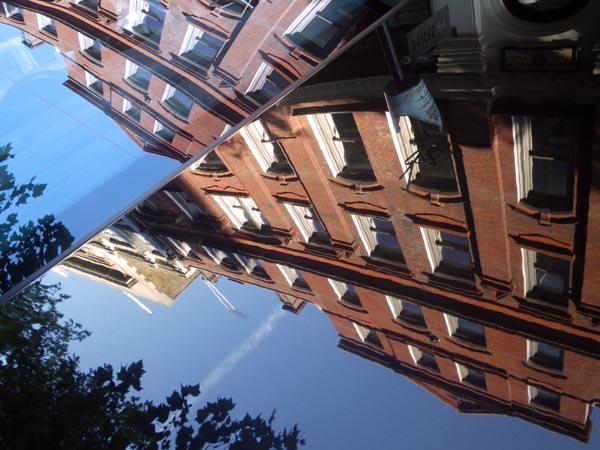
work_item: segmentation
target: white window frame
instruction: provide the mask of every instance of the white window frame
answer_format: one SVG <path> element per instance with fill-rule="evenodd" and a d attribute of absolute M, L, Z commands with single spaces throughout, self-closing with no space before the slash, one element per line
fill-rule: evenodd
<path fill-rule="evenodd" d="M 487 381 L 485 376 L 485 372 L 476 368 L 467 366 L 459 363 L 455 361 L 455 364 L 458 376 L 460 382 L 481 389 L 486 389 L 487 385 Z M 484 386 L 481 386 L 477 384 L 467 381 L 467 379 L 470 374 L 470 369 L 477 370 L 483 374 Z"/>
<path fill-rule="evenodd" d="M 554 411 L 560 411 L 560 393 L 551 390 L 541 386 L 531 385 L 527 385 L 528 392 L 528 396 L 529 404 L 538 407 L 546 409 L 550 409 Z M 543 390 L 550 393 L 557 395 L 558 399 L 558 404 L 556 409 L 538 402 L 536 400 L 539 394 L 539 390 Z"/>
<path fill-rule="evenodd" d="M 420 349 L 411 345 L 408 345 L 408 349 L 412 359 L 413 359 L 415 365 L 424 368 L 431 370 L 435 370 L 434 368 L 426 364 L 422 364 L 423 356 L 424 351 Z M 437 366 L 437 361 L 435 361 L 435 355 L 429 352 L 425 352 L 432 355 Z"/>
<path fill-rule="evenodd" d="M 91 73 L 87 71 L 83 71 L 85 72 L 86 84 L 87 87 L 97 93 L 100 94 L 99 92 L 94 89 L 91 88 L 92 85 L 97 82 L 100 81 L 102 86 L 103 86 L 103 84 L 101 80 L 96 77 Z"/>
<path fill-rule="evenodd" d="M 48 26 L 54 26 L 55 28 L 55 20 L 47 16 L 37 13 L 37 17 L 38 27 L 40 31 L 44 31 L 44 28 Z"/>
<path fill-rule="evenodd" d="M 529 153 L 533 147 L 532 128 L 532 119 L 528 116 L 512 116 L 512 128 L 514 147 L 515 169 L 515 178 L 517 186 L 517 194 L 518 200 L 525 199 L 533 188 L 532 163 L 532 159 Z"/>
<path fill-rule="evenodd" d="M 313 0 L 292 23 L 284 33 L 286 35 L 295 33 L 300 32 L 308 25 L 318 12 L 322 11 L 332 0 Z"/>
<path fill-rule="evenodd" d="M 192 25 L 188 25 L 179 53 L 180 56 L 189 51 L 193 50 L 194 47 L 197 40 L 199 40 L 205 32 L 201 29 Z"/>
<path fill-rule="evenodd" d="M 262 268 L 262 266 L 258 260 L 254 258 L 248 257 L 237 253 L 233 253 L 234 258 L 238 261 L 240 265 L 248 275 L 251 275 L 253 271 L 257 268 Z"/>
<path fill-rule="evenodd" d="M 564 308 L 556 305 L 554 303 L 535 297 L 528 297 L 528 293 L 532 291 L 537 284 L 537 277 L 535 264 L 537 259 L 537 252 L 529 249 L 521 248 L 523 281 L 523 298 L 527 298 L 529 302 L 537 303 L 555 308 L 555 309 L 564 310 Z M 569 280 L 568 278 L 564 280 L 568 287 Z"/>
<path fill-rule="evenodd" d="M 241 229 L 247 222 L 251 222 L 254 226 L 260 230 L 264 225 L 268 225 L 268 223 L 259 210 L 255 202 L 249 197 L 239 197 L 213 194 L 212 197 L 231 222 L 237 229 Z"/>
<path fill-rule="evenodd" d="M 227 253 L 221 250 L 210 247 L 209 246 L 201 245 L 201 247 L 210 258 L 218 265 L 220 265 L 223 260 L 229 256 Z"/>
<path fill-rule="evenodd" d="M 462 340 L 464 339 L 460 336 L 456 335 L 459 328 L 458 317 L 445 313 L 444 314 L 444 318 L 446 323 L 449 336 L 453 338 L 455 337 Z M 485 327 L 482 325 L 483 333 L 483 338 L 486 339 L 485 331 Z M 471 322 L 466 319 L 462 319 L 468 322 Z M 478 344 L 473 344 L 476 345 Z"/>
<path fill-rule="evenodd" d="M 413 302 L 407 301 L 407 300 L 388 295 L 386 295 L 386 299 L 389 307 L 394 318 L 398 319 L 402 319 L 401 314 L 404 308 L 403 306 L 403 302 L 411 304 L 420 307 L 422 312 L 421 306 Z M 422 315 L 423 320 L 425 315 Z"/>
<path fill-rule="evenodd" d="M 2 2 L 6 15 L 7 18 L 11 18 L 12 16 L 20 14 L 21 14 L 22 16 L 23 12 L 22 8 L 20 8 L 14 5 L 3 2 Z"/>
<path fill-rule="evenodd" d="M 307 216 L 311 217 L 316 214 L 313 208 L 294 204 L 284 203 L 284 205 L 293 221 L 300 232 L 305 242 L 308 243 L 310 239 L 318 230 L 313 223 L 313 219 L 308 219 Z"/>
<path fill-rule="evenodd" d="M 80 50 L 85 52 L 88 48 L 94 47 L 95 40 L 92 38 L 80 32 L 78 32 L 78 39 L 80 47 Z"/>
<path fill-rule="evenodd" d="M 356 331 L 362 342 L 366 343 L 370 343 L 367 340 L 369 335 L 372 333 L 376 334 L 376 332 L 374 329 L 366 327 L 362 325 L 352 322 L 353 325 Z"/>
<path fill-rule="evenodd" d="M 268 76 L 273 72 L 273 68 L 269 64 L 262 62 L 255 74 L 244 94 L 246 95 L 252 92 L 256 91 L 260 91 L 266 82 Z"/>
<path fill-rule="evenodd" d="M 285 279 L 290 286 L 293 286 L 294 282 L 298 279 L 302 277 L 299 276 L 299 271 L 288 266 L 277 264 L 277 266 Z"/>
<path fill-rule="evenodd" d="M 277 162 L 274 153 L 275 151 L 273 142 L 264 142 L 270 140 L 271 138 L 260 120 L 256 120 L 240 130 L 241 135 L 250 149 L 254 157 L 257 161 L 263 172 L 267 172 L 273 164 Z"/>
<path fill-rule="evenodd" d="M 178 240 L 170 237 L 166 237 L 166 240 L 178 251 L 181 256 L 187 257 L 190 252 L 192 251 L 191 247 L 187 242 L 181 241 Z"/>
<path fill-rule="evenodd" d="M 335 280 L 328 278 L 328 281 L 334 291 L 339 299 L 341 300 L 344 295 L 348 292 L 348 284 L 345 283 L 337 280 Z"/>
<path fill-rule="evenodd" d="M 133 31 L 133 27 L 142 23 L 145 17 L 143 10 L 149 10 L 149 4 L 150 2 L 142 0 L 130 0 L 128 14 L 127 14 L 123 28 Z"/>
<path fill-rule="evenodd" d="M 133 62 L 128 59 L 126 59 L 125 74 L 125 79 L 127 79 L 133 75 L 135 75 L 140 67 L 139 65 Z"/>
<path fill-rule="evenodd" d="M 527 339 L 527 361 L 537 365 L 540 365 L 554 370 L 558 370 L 558 369 L 541 364 L 535 361 L 535 357 L 539 352 L 539 346 L 540 342 Z M 551 347 L 555 348 L 559 350 L 563 350 L 560 348 L 550 344 L 545 344 Z M 564 365 L 564 350 L 563 353 L 563 357 L 560 362 Z"/>
<path fill-rule="evenodd" d="M 440 264 L 442 260 L 442 255 L 440 247 L 438 246 L 436 242 L 441 241 L 441 234 L 439 230 L 424 227 L 420 227 L 421 234 L 424 242 L 427 255 L 431 268 L 432 272 L 434 272 Z"/>
<path fill-rule="evenodd" d="M 315 114 L 313 115 L 307 115 L 306 117 L 317 140 L 320 149 L 334 177 L 338 176 L 343 170 L 345 166 L 345 150 L 342 142 L 334 140 L 334 137 L 338 137 L 338 133 L 333 120 L 332 114 Z"/>
<path fill-rule="evenodd" d="M 181 57 L 185 58 L 184 54 L 188 52 L 193 50 L 197 41 L 201 41 L 202 36 L 207 33 L 203 30 L 190 24 L 187 29 L 183 40 L 182 45 L 178 54 Z M 211 61 L 210 66 L 213 62 L 218 55 L 225 42 L 225 41 L 220 38 L 215 36 L 219 40 L 221 40 L 221 46 Z"/>
<path fill-rule="evenodd" d="M 401 165 L 402 171 L 405 175 L 405 179 L 408 184 L 415 180 L 416 177 L 419 172 L 419 165 L 417 159 L 412 166 L 412 170 L 408 170 L 406 160 L 413 156 L 418 151 L 418 147 L 415 143 L 415 138 L 409 116 L 400 116 L 399 121 L 398 130 L 396 131 L 393 118 L 389 112 L 386 112 L 386 116 L 393 142 L 395 150 Z"/>
<path fill-rule="evenodd" d="M 128 111 L 135 108 L 141 111 L 141 109 L 139 108 L 130 101 L 129 99 L 125 98 L 123 100 L 123 113 L 129 116 Z"/>
<path fill-rule="evenodd" d="M 191 113 L 192 108 L 194 103 L 192 99 L 190 98 L 188 94 L 172 85 L 167 83 L 162 97 L 162 101 L 165 106 L 171 111 L 175 112 L 179 116 L 187 118 Z M 177 92 L 178 92 L 189 100 L 191 104 L 190 109 L 186 115 L 176 110 L 166 103 L 169 99 L 175 96 Z"/>
<path fill-rule="evenodd" d="M 157 120 L 155 120 L 153 131 L 154 134 L 159 136 L 160 139 L 161 137 L 162 136 L 158 135 L 158 132 L 164 129 L 169 129 L 174 132 L 171 128 L 161 122 Z"/>
<path fill-rule="evenodd" d="M 196 219 L 198 215 L 204 215 L 205 211 L 194 202 L 189 200 L 185 193 L 178 191 L 173 191 L 165 190 L 164 192 L 183 213 L 192 221 Z"/>
<path fill-rule="evenodd" d="M 373 218 L 366 216 L 350 214 L 363 244 L 366 249 L 369 257 L 375 249 L 378 244 L 377 241 L 377 232 L 371 229 L 376 227 Z"/>
<path fill-rule="evenodd" d="M 524 280 L 523 286 L 524 288 L 523 294 L 523 298 L 527 297 L 527 293 L 531 291 L 535 287 L 536 283 L 536 275 L 535 266 L 536 256 L 536 252 L 525 248 L 521 248 L 523 280 Z"/>

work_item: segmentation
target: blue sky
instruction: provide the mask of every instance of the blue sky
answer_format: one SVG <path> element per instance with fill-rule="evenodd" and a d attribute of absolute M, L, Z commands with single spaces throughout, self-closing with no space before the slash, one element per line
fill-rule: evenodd
<path fill-rule="evenodd" d="M 83 237 L 124 208 L 176 169 L 178 163 L 163 157 L 144 153 L 133 144 L 108 116 L 62 85 L 67 78 L 64 58 L 48 43 L 31 50 L 22 44 L 19 30 L 0 24 L 0 107 L 3 119 L 0 123 L 0 144 L 12 143 L 14 158 L 9 161 L 9 169 L 21 184 L 35 177 L 35 182 L 48 184 L 43 196 L 18 209 L 21 221 L 52 213 L 62 220 L 76 237 Z M 93 198 L 95 208 L 82 209 L 82 199 L 89 205 L 89 197 Z"/>
<path fill-rule="evenodd" d="M 339 337 L 325 314 L 309 304 L 298 316 L 281 310 L 281 305 L 274 293 L 222 279 L 216 285 L 238 309 L 250 317 L 242 319 L 227 312 L 199 279 L 169 308 L 146 302 L 154 314 L 149 315 L 119 292 L 74 275 L 66 279 L 50 273 L 48 280 L 60 281 L 73 297 L 62 307 L 68 315 L 94 332 L 89 339 L 73 347 L 84 367 L 93 367 L 106 362 L 118 365 L 143 359 L 147 372 L 143 377 L 144 397 L 160 400 L 181 384 L 200 384 L 205 387 L 199 403 L 221 396 L 231 396 L 238 405 L 239 413 L 248 412 L 269 414 L 273 408 L 277 409 L 277 425 L 281 427 L 299 423 L 311 449 L 437 449 L 441 448 L 480 449 L 527 449 L 536 448 L 564 450 L 596 447 L 600 441 L 594 435 L 589 446 L 516 419 L 507 417 L 461 415 L 401 375 L 337 348 Z M 592 418 L 596 423 L 600 418 L 597 409 Z"/>

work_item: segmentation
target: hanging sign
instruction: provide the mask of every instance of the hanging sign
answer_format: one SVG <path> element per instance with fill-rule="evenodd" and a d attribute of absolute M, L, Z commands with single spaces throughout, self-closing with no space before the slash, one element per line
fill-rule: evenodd
<path fill-rule="evenodd" d="M 400 88 L 394 83 L 390 84 L 385 88 L 384 93 L 388 107 L 389 112 L 396 118 L 400 116 L 408 116 L 439 127 L 442 127 L 441 115 L 436 103 L 427 87 L 421 78 L 416 77 L 416 82 L 412 83 L 410 87 L 404 89 Z"/>
<path fill-rule="evenodd" d="M 413 58 L 424 55 L 442 41 L 451 37 L 451 29 L 448 4 L 411 31 L 406 36 L 410 57 Z"/>

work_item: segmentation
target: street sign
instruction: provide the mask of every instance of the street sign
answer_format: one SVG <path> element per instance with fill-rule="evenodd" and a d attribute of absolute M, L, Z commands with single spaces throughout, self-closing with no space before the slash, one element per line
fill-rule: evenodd
<path fill-rule="evenodd" d="M 407 34 L 407 39 L 410 57 L 415 58 L 424 55 L 433 48 L 440 42 L 451 36 L 451 30 L 448 4 Z"/>

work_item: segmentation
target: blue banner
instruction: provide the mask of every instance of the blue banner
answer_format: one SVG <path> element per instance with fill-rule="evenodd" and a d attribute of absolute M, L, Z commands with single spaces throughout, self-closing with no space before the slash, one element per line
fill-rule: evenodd
<path fill-rule="evenodd" d="M 404 90 L 397 92 L 397 88 L 392 92 L 386 92 L 386 99 L 390 113 L 395 117 L 402 116 L 408 116 L 442 128 L 442 121 L 440 112 L 431 94 L 421 78 L 415 85 Z"/>

